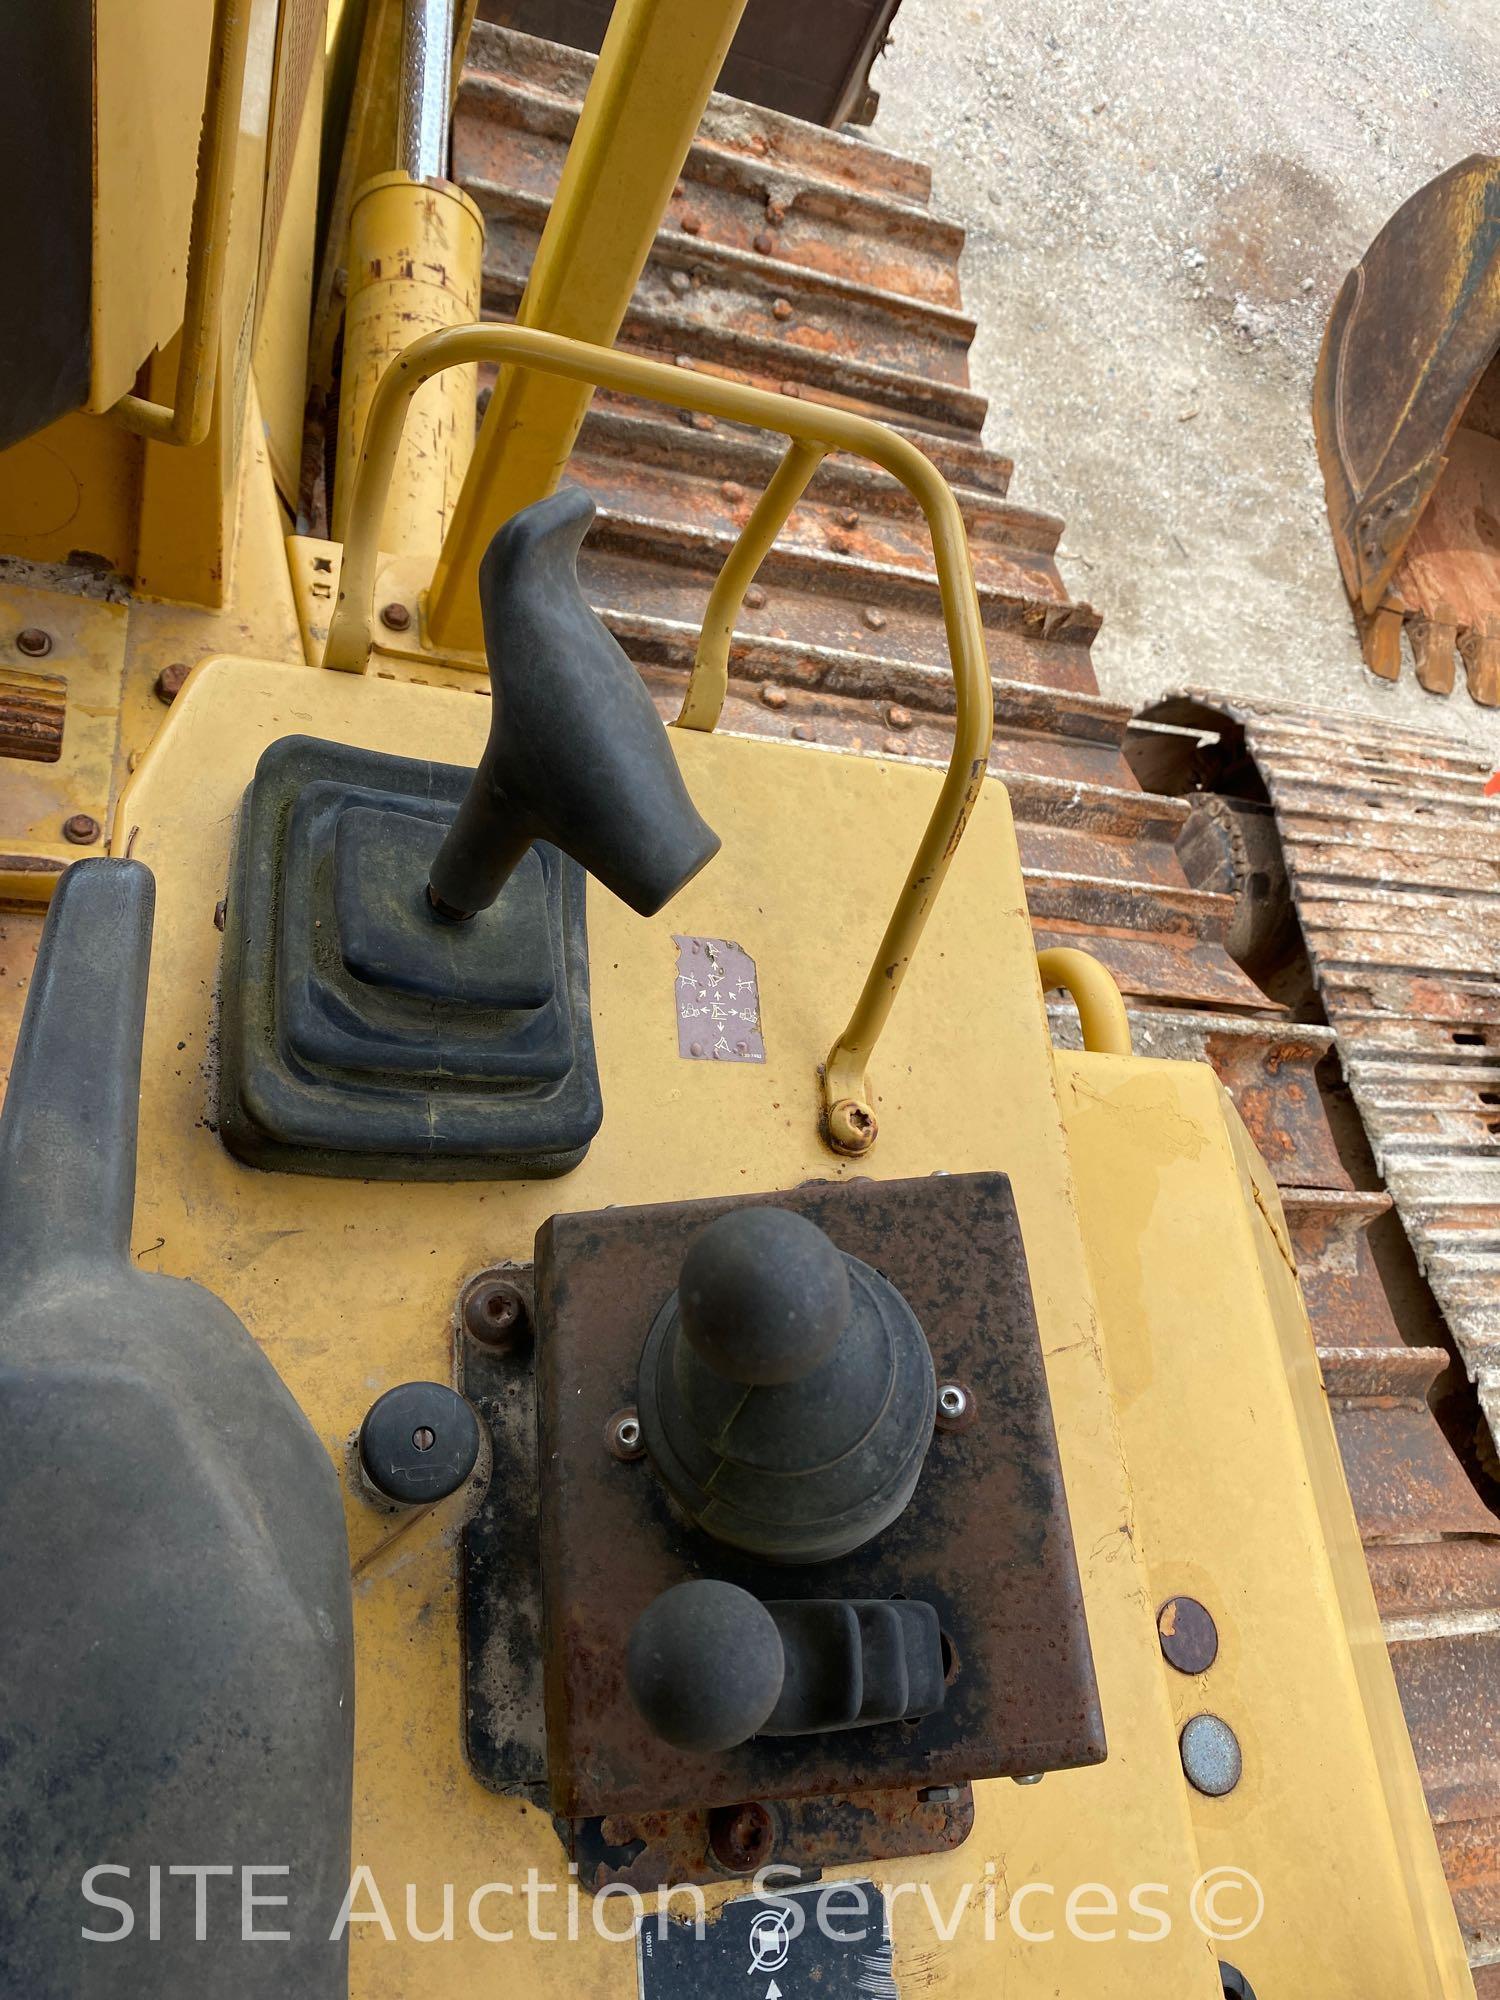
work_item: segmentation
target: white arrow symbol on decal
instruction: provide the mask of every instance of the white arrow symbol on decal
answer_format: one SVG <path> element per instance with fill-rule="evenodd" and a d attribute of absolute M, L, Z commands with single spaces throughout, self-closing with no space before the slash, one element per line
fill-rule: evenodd
<path fill-rule="evenodd" d="M 773 1979 L 768 1988 L 764 2000 L 781 2000 L 781 1990 L 777 1982 Z"/>

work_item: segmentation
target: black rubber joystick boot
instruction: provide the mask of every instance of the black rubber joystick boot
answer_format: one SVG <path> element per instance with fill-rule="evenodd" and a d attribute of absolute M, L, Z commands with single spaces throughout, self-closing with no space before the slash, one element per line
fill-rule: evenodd
<path fill-rule="evenodd" d="M 581 593 L 576 571 L 577 553 L 596 511 L 583 489 L 567 487 L 518 513 L 497 532 L 480 566 L 479 583 L 493 701 L 490 737 L 471 786 L 431 868 L 429 898 L 440 915 L 460 920 L 492 905 L 532 841 L 542 838 L 569 855 L 642 916 L 654 915 L 718 851 L 719 839 L 696 811 L 676 764 L 665 729 L 637 672 Z"/>
<path fill-rule="evenodd" d="M 839 1250 L 816 1225 L 784 1209 L 760 1205 L 722 1215 L 700 1232 L 684 1258 L 678 1287 L 659 1312 L 644 1344 L 637 1388 L 643 1440 L 659 1475 L 688 1519 L 726 1544 L 764 1559 L 797 1564 L 831 1560 L 869 1541 L 901 1513 L 914 1490 L 933 1431 L 937 1397 L 933 1361 L 921 1328 L 899 1291 L 871 1267 Z"/>

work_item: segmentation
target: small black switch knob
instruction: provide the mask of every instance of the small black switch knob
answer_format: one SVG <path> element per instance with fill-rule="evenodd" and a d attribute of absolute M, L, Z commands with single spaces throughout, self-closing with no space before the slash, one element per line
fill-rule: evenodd
<path fill-rule="evenodd" d="M 725 1751 L 755 1735 L 773 1712 L 781 1692 L 785 1669 L 782 1641 L 773 1617 L 754 1596 L 726 1582 L 706 1579 L 685 1582 L 661 1593 L 637 1619 L 628 1648 L 627 1680 L 637 1708 L 654 1732 L 677 1749 L 699 1752 Z"/>
<path fill-rule="evenodd" d="M 458 1490 L 471 1475 L 479 1454 L 480 1430 L 476 1412 L 462 1396 L 446 1385 L 419 1381 L 400 1385 L 381 1396 L 370 1408 L 359 1431 L 359 1453 L 364 1472 L 374 1487 L 392 1501 L 408 1505 L 435 1503 Z"/>

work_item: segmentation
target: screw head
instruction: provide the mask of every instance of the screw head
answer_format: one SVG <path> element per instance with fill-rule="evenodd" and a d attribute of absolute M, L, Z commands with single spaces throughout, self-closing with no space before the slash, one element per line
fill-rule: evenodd
<path fill-rule="evenodd" d="M 153 691 L 157 699 L 167 705 L 171 704 L 180 692 L 190 670 L 186 663 L 174 662 L 164 667 L 158 674 L 153 685 Z"/>
<path fill-rule="evenodd" d="M 62 831 L 64 838 L 72 844 L 83 846 L 95 844 L 101 837 L 102 830 L 99 820 L 85 813 L 75 813 L 63 822 Z"/>
<path fill-rule="evenodd" d="M 462 1324 L 471 1337 L 482 1344 L 495 1347 L 508 1346 L 523 1338 L 528 1330 L 530 1315 L 526 1293 L 513 1279 L 503 1273 L 487 1272 L 479 1275 L 466 1285 L 460 1297 L 459 1312 Z"/>
<path fill-rule="evenodd" d="M 829 1139 L 835 1149 L 844 1153 L 857 1155 L 868 1151 L 874 1145 L 877 1135 L 877 1120 L 870 1106 L 856 1098 L 839 1099 L 829 1110 Z"/>
<path fill-rule="evenodd" d="M 41 628 L 29 627 L 23 629 L 17 634 L 16 643 L 18 650 L 24 655 L 30 657 L 43 657 L 50 653 L 53 641 L 50 634 Z"/>
<path fill-rule="evenodd" d="M 770 1810 L 757 1800 L 715 1809 L 709 1815 L 709 1845 L 714 1858 L 724 1869 L 738 1873 L 753 1873 L 769 1859 L 774 1843 L 774 1821 Z"/>
<path fill-rule="evenodd" d="M 382 623 L 389 629 L 396 632 L 406 632 L 411 626 L 411 615 L 407 606 L 397 601 L 393 601 L 382 606 L 380 614 Z"/>
<path fill-rule="evenodd" d="M 632 1462 L 641 1458 L 645 1450 L 638 1413 L 634 1407 L 626 1407 L 616 1412 L 608 1421 L 605 1428 L 605 1442 L 612 1455 L 624 1462 Z"/>
<path fill-rule="evenodd" d="M 965 1430 L 973 1422 L 976 1412 L 975 1398 L 966 1385 L 950 1381 L 940 1384 L 937 1392 L 936 1427 L 941 1431 L 954 1432 Z"/>

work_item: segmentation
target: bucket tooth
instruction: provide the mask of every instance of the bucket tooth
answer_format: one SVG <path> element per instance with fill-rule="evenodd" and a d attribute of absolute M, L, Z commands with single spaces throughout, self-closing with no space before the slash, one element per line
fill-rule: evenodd
<path fill-rule="evenodd" d="M 1407 621 L 1406 631 L 1411 644 L 1417 678 L 1423 689 L 1436 694 L 1452 693 L 1456 679 L 1458 634 L 1457 615 L 1450 605 L 1440 604 L 1431 618 L 1414 616 Z"/>
<path fill-rule="evenodd" d="M 1500 619 L 1486 617 L 1481 623 L 1458 634 L 1458 643 L 1466 674 L 1469 692 L 1474 701 L 1484 706 L 1500 706 Z"/>

